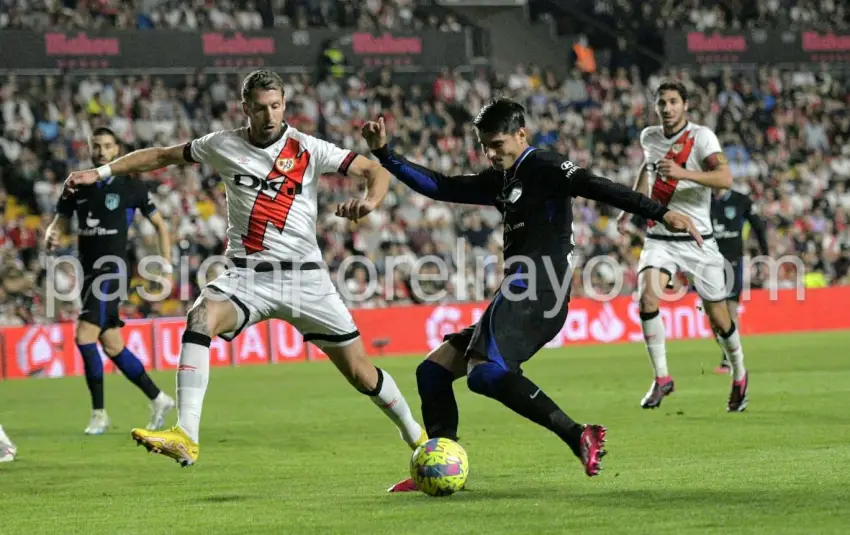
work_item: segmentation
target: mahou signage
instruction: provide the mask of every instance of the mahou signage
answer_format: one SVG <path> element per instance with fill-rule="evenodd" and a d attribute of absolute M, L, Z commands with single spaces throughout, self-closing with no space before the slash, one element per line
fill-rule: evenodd
<path fill-rule="evenodd" d="M 788 63 L 796 64 L 815 63 L 845 63 L 850 61 L 850 32 L 845 33 L 787 30 L 756 30 L 737 32 L 668 31 L 665 35 L 666 60 L 671 65 L 677 66 L 711 64 L 750 64 L 754 65 Z"/>
<path fill-rule="evenodd" d="M 7 30 L 0 31 L 0 71 L 24 73 L 54 69 L 96 71 L 106 69 L 159 69 L 163 70 L 223 67 L 247 68 L 263 66 L 271 68 L 315 68 L 324 46 L 334 38 L 351 66 L 402 66 L 436 71 L 445 66 L 456 66 L 469 64 L 465 35 L 432 31 L 419 32 L 415 35 L 393 32 L 385 32 L 378 34 L 320 29 L 247 32 L 189 32 L 166 30 L 134 31 L 88 31 L 39 33 L 23 30 Z"/>

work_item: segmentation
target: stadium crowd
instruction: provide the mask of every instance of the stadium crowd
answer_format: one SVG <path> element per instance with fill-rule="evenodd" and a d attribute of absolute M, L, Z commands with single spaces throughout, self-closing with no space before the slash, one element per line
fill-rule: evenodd
<path fill-rule="evenodd" d="M 368 152 L 358 133 L 363 121 L 383 114 L 396 147 L 413 160 L 452 175 L 483 167 L 484 163 L 471 126 L 471 115 L 493 94 L 508 94 L 526 103 L 534 145 L 553 148 L 596 173 L 630 185 L 643 156 L 637 140 L 641 129 L 654 121 L 650 89 L 660 78 L 655 75 L 645 82 L 626 70 L 582 76 L 575 72 L 563 81 L 534 67 L 503 76 L 480 72 L 471 77 L 445 71 L 425 84 L 400 87 L 387 69 L 373 79 L 362 71 L 338 82 L 330 78 L 313 85 L 305 75 L 287 77 L 288 121 L 296 127 L 362 153 Z M 44 321 L 44 261 L 41 240 L 68 171 L 90 166 L 86 139 L 97 126 L 109 126 L 129 148 L 180 143 L 214 130 L 238 127 L 243 123 L 238 96 L 238 75 L 207 76 L 202 73 L 175 80 L 135 76 L 115 78 L 6 78 L 0 87 L 0 171 L 4 185 L 0 198 L 6 210 L 0 221 L 1 253 L 0 324 Z M 684 73 L 662 73 L 682 80 L 691 90 L 691 119 L 714 127 L 730 159 L 736 188 L 751 195 L 767 223 L 772 257 L 800 256 L 807 267 L 806 286 L 850 283 L 850 127 L 848 82 L 823 71 L 811 73 L 762 69 L 754 79 L 726 73 L 716 77 L 692 77 Z M 417 299 L 410 287 L 410 268 L 397 260 L 434 254 L 444 259 L 452 272 L 445 283 L 422 283 L 426 291 L 449 289 L 447 300 L 485 299 L 499 281 L 500 266 L 492 262 L 476 275 L 476 258 L 498 258 L 502 244 L 499 214 L 495 210 L 435 203 L 395 183 L 382 208 L 355 225 L 333 216 L 335 203 L 358 193 L 360 185 L 339 176 L 328 176 L 321 182 L 318 236 L 327 261 L 335 273 L 347 256 L 364 255 L 377 267 L 374 274 L 354 262 L 339 280 L 355 295 L 377 274 L 379 286 L 373 297 L 352 306 L 380 306 L 411 303 Z M 223 252 L 226 226 L 223 185 L 212 169 L 190 165 L 145 175 L 161 212 L 170 223 L 176 248 L 193 273 L 206 257 Z M 575 232 L 581 259 L 606 254 L 626 269 L 623 293 L 634 291 L 640 238 L 625 239 L 616 232 L 613 211 L 584 200 L 575 201 Z M 129 316 L 180 315 L 199 292 L 195 276 L 176 286 L 171 299 L 151 304 L 133 294 L 124 312 Z M 138 215 L 131 258 L 156 253 L 155 229 Z M 593 287 L 605 291 L 613 281 L 613 271 L 598 270 L 592 278 Z M 459 283 L 457 238 L 464 238 L 466 285 Z M 788 288 L 799 283 L 793 269 L 787 266 L 773 284 Z M 61 290 L 73 284 L 74 272 L 63 267 L 52 283 Z M 73 302 L 59 306 L 58 319 L 73 318 Z M 401 265 L 388 274 L 385 261 L 391 256 Z M 73 253 L 74 242 L 70 237 L 58 253 Z M 482 272 L 487 288 L 472 288 Z M 581 295 L 588 289 L 577 283 L 572 294 Z M 433 272 L 436 267 L 426 265 L 420 272 Z"/>
<path fill-rule="evenodd" d="M 127 29 L 233 30 L 246 31 L 284 27 L 303 29 L 311 27 L 330 28 L 356 28 L 360 30 L 409 28 L 417 30 L 429 28 L 450 32 L 461 31 L 461 24 L 454 15 L 427 3 L 410 0 L 370 0 L 362 2 L 354 0 L 229 0 L 217 2 L 206 0 L 179 1 L 170 0 L 0 0 L 0 28 L 67 31 L 104 28 Z"/>

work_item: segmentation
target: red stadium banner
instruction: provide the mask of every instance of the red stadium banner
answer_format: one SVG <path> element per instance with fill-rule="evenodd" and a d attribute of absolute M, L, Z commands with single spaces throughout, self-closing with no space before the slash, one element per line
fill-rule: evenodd
<path fill-rule="evenodd" d="M 78 357 L 74 339 L 74 324 L 54 324 L 3 328 L 3 353 L 5 378 L 49 377 L 53 378 L 76 375 L 81 372 L 82 365 Z"/>
<path fill-rule="evenodd" d="M 435 306 L 430 305 L 376 309 L 357 309 L 352 312 L 370 356 L 424 354 L 440 344 L 444 335 L 457 331 L 478 320 L 488 303 L 465 303 Z M 757 290 L 741 302 L 742 334 L 749 335 L 850 329 L 850 318 L 846 303 L 850 302 L 850 286 L 805 290 L 803 299 L 798 299 L 797 290 L 782 290 L 773 294 L 764 290 Z M 82 362 L 75 347 L 73 324 L 1 328 L 4 378 L 59 377 L 82 374 Z M 264 364 L 326 359 L 326 354 L 307 342 L 295 328 L 285 322 L 275 320 L 249 327 L 230 344 L 218 337 L 211 344 L 211 366 Z M 579 344 L 642 342 L 638 303 L 630 297 L 618 297 L 606 303 L 578 297 L 570 302 L 570 314 L 563 328 L 547 346 L 553 348 Z M 123 331 L 127 345 L 149 368 L 151 363 L 159 370 L 175 369 L 177 365 L 185 319 L 168 319 L 130 321 Z M 687 294 L 678 301 L 662 303 L 660 314 L 665 324 L 668 339 L 700 339 L 713 337 L 706 316 L 699 309 L 699 298 L 694 294 Z"/>
<path fill-rule="evenodd" d="M 454 67 L 470 64 L 466 33 L 450 33 L 425 29 L 414 32 L 384 32 L 379 34 L 341 29 L 313 28 L 302 30 L 279 29 L 239 32 L 214 31 L 198 32 L 162 29 L 141 31 L 106 30 L 65 32 L 61 31 L 37 32 L 28 30 L 4 29 L 0 34 L 0 50 L 4 51 L 0 72 L 8 71 L 23 74 L 59 70 L 81 72 L 94 72 L 112 70 L 167 72 L 178 70 L 253 68 L 262 67 L 276 69 L 312 69 L 327 43 L 334 39 L 350 67 L 402 66 L 407 69 L 436 71 L 445 66 Z"/>
<path fill-rule="evenodd" d="M 179 357 L 182 336 L 186 326 L 185 319 L 181 318 L 156 319 L 152 321 L 155 349 L 155 370 L 172 370 L 177 368 Z M 231 345 L 219 337 L 212 341 L 210 348 L 210 366 L 226 366 L 231 365 Z"/>
<path fill-rule="evenodd" d="M 245 328 L 241 334 L 232 342 L 233 352 L 233 364 L 239 366 L 261 364 L 268 364 L 270 361 L 270 347 L 268 327 L 267 321 Z"/>
<path fill-rule="evenodd" d="M 150 370 L 154 368 L 155 360 L 155 349 L 153 333 L 153 323 L 149 320 L 132 320 L 127 322 L 121 330 L 125 345 L 143 364 L 146 370 Z"/>
<path fill-rule="evenodd" d="M 791 63 L 796 64 L 845 63 L 850 61 L 850 33 L 821 32 L 808 30 L 753 29 L 740 31 L 720 32 L 708 32 L 673 30 L 668 30 L 665 35 L 665 58 L 668 63 L 675 66 L 709 64 L 750 64 L 754 65 Z"/>
<path fill-rule="evenodd" d="M 271 362 L 275 363 L 301 361 L 305 360 L 307 356 L 306 351 L 306 345 L 303 340 L 303 336 L 291 325 L 280 320 L 272 320 L 268 322 L 269 328 Z"/>

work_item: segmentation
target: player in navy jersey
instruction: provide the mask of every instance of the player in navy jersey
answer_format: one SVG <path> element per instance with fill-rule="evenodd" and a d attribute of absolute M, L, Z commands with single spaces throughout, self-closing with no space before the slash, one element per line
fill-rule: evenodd
<path fill-rule="evenodd" d="M 97 345 L 99 340 L 107 355 L 129 380 L 136 384 L 151 401 L 151 416 L 147 427 L 152 430 L 163 426 L 166 414 L 175 406 L 174 400 L 158 388 L 146 372 L 142 363 L 125 345 L 120 329 L 124 324 L 119 315 L 119 307 L 129 274 L 127 256 L 128 232 L 137 209 L 157 228 L 165 275 L 172 272 L 169 229 L 163 217 L 157 212 L 147 187 L 139 179 L 126 176 L 111 176 L 103 182 L 79 188 L 76 192 L 65 191 L 59 201 L 54 219 L 46 231 L 46 249 L 51 252 L 58 243 L 62 233 L 67 231 L 72 217 L 76 214 L 78 225 L 78 239 L 79 259 L 84 277 L 81 294 L 82 308 L 76 327 L 76 342 L 83 359 L 87 385 L 91 394 L 92 412 L 85 434 L 102 435 L 110 425 L 105 407 L 103 379 L 103 363 Z M 107 164 L 119 156 L 120 146 L 116 135 L 106 127 L 94 131 L 91 140 L 92 160 L 99 165 Z"/>
<path fill-rule="evenodd" d="M 503 213 L 505 279 L 478 323 L 450 336 L 419 365 L 416 374 L 427 436 L 457 439 L 458 413 L 452 383 L 465 375 L 470 390 L 499 401 L 513 411 L 557 434 L 580 460 L 588 477 L 599 474 L 606 430 L 602 425 L 580 424 L 570 418 L 540 388 L 522 373 L 521 367 L 563 328 L 567 315 L 574 243 L 572 231 L 572 197 L 580 196 L 616 206 L 664 224 L 672 232 L 689 233 L 699 242 L 699 234 L 688 216 L 667 209 L 659 203 L 611 181 L 592 174 L 558 154 L 529 146 L 523 106 L 508 99 L 497 99 L 485 105 L 473 123 L 491 167 L 477 174 L 449 177 L 410 162 L 388 148 L 383 120 L 364 124 L 363 135 L 382 165 L 415 191 L 439 201 L 495 206 Z M 415 485 L 408 479 L 392 487 L 390 491 L 414 491 Z"/>
<path fill-rule="evenodd" d="M 749 222 L 752 231 L 758 241 L 760 253 L 766 257 L 769 253 L 765 225 L 761 218 L 755 213 L 752 201 L 749 197 L 733 190 L 720 190 L 712 197 L 711 208 L 711 216 L 715 235 L 720 252 L 732 268 L 733 278 L 730 292 L 726 301 L 731 319 L 735 324 L 739 324 L 738 309 L 743 285 L 744 255 L 744 242 L 743 231 L 745 222 Z M 729 373 L 731 369 L 728 358 L 724 352 L 717 373 Z"/>

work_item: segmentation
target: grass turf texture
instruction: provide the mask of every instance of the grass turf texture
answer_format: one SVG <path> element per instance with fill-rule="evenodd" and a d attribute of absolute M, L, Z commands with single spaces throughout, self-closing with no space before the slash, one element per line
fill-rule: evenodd
<path fill-rule="evenodd" d="M 106 378 L 106 401 L 114 427 L 103 437 L 86 437 L 81 433 L 88 420 L 88 395 L 82 378 L 0 382 L 0 421 L 19 446 L 19 459 L 0 467 L 0 534 L 70 533 L 374 533 L 565 533 L 584 528 L 600 533 L 845 533 L 850 520 L 850 418 L 846 415 L 850 393 L 850 332 L 745 338 L 752 380 L 750 408 L 743 414 L 726 414 L 729 378 L 712 374 L 720 353 L 713 341 L 669 343 L 668 353 L 677 391 L 655 411 L 640 410 L 639 401 L 652 380 L 646 356 L 640 344 L 568 348 L 543 352 L 525 367 L 528 375 L 577 420 L 609 426 L 608 456 L 601 477 L 585 478 L 577 460 L 554 435 L 514 415 L 495 402 L 470 393 L 462 381 L 455 385 L 461 412 L 461 440 L 471 460 L 469 491 L 446 498 L 430 498 L 418 493 L 388 495 L 384 489 L 406 475 L 409 453 L 389 421 L 324 362 L 213 370 L 201 429 L 202 447 L 199 465 L 183 469 L 168 458 L 150 455 L 130 441 L 130 428 L 146 424 L 148 414 L 144 397 L 119 375 Z M 413 375 L 418 358 L 387 358 L 375 362 L 391 372 L 419 415 Z M 174 373 L 155 373 L 155 381 L 173 391 Z"/>

